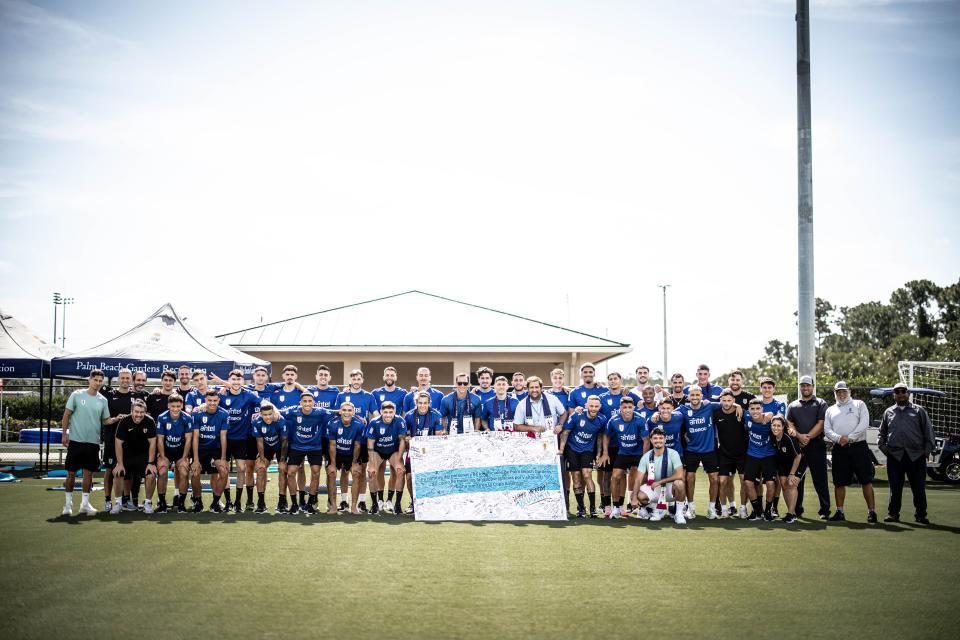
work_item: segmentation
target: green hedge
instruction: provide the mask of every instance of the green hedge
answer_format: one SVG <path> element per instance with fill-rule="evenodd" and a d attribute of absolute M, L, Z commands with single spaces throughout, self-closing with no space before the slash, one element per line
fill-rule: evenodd
<path fill-rule="evenodd" d="M 45 396 L 41 405 L 39 394 L 29 396 L 4 396 L 3 403 L 5 416 L 8 407 L 10 418 L 15 421 L 34 421 L 47 418 L 47 397 Z M 52 419 L 59 423 L 63 415 L 68 395 L 54 395 L 53 400 Z"/>

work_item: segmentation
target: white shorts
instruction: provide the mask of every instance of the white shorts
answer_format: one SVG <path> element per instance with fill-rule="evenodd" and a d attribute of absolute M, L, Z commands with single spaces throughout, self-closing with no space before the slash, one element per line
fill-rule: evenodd
<path fill-rule="evenodd" d="M 645 484 L 640 487 L 640 491 L 647 497 L 650 503 L 654 504 L 657 502 L 659 493 L 659 487 L 653 489 Z M 674 501 L 672 490 L 672 483 L 666 485 L 666 494 L 665 501 L 669 503 Z"/>

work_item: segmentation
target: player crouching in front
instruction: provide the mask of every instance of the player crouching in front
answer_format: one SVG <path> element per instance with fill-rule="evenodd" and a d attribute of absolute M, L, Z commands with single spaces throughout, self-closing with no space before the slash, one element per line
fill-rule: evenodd
<path fill-rule="evenodd" d="M 685 500 L 684 471 L 680 455 L 674 449 L 666 447 L 666 438 L 664 430 L 655 426 L 650 435 L 651 450 L 643 455 L 639 464 L 637 480 L 631 498 L 631 504 L 635 507 L 642 507 L 652 503 L 657 506 L 652 516 L 648 516 L 645 509 L 634 509 L 640 519 L 661 520 L 666 512 L 668 503 L 674 501 L 678 502 Z M 686 524 L 683 508 L 677 507 L 674 520 L 678 524 Z"/>

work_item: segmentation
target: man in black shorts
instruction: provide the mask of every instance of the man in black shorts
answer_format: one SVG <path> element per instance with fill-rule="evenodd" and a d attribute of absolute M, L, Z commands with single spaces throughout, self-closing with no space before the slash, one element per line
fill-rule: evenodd
<path fill-rule="evenodd" d="M 89 503 L 89 497 L 92 487 L 93 473 L 100 470 L 99 442 L 103 425 L 110 421 L 107 400 L 98 393 L 104 378 L 102 370 L 94 369 L 89 375 L 88 389 L 74 391 L 67 400 L 62 423 L 62 442 L 67 448 L 66 464 L 67 476 L 65 483 L 65 503 L 62 515 L 68 516 L 72 515 L 72 511 L 76 472 L 82 470 L 82 502 L 79 513 L 94 515 L 98 512 Z"/>
<path fill-rule="evenodd" d="M 330 457 L 335 461 L 335 471 L 340 471 L 340 488 L 341 502 L 339 506 L 340 513 L 349 510 L 352 515 L 359 515 L 358 503 L 360 488 L 359 478 L 369 461 L 366 438 L 366 423 L 355 415 L 355 407 L 351 401 L 345 401 L 340 406 L 340 415 L 331 419 L 327 426 L 327 438 L 329 442 Z M 348 487 L 350 491 L 350 505 L 343 499 L 347 495 Z"/>
<path fill-rule="evenodd" d="M 602 450 L 601 457 L 598 461 L 601 465 L 613 458 L 613 469 L 611 483 L 613 506 L 609 517 L 616 518 L 628 515 L 629 511 L 624 505 L 629 471 L 637 469 L 642 456 L 649 447 L 649 438 L 647 430 L 646 419 L 634 411 L 635 405 L 633 397 L 625 394 L 619 401 L 620 408 L 618 414 L 609 420 L 602 438 Z"/>
<path fill-rule="evenodd" d="M 220 394 L 210 387 L 205 393 L 203 407 L 195 410 L 191 415 L 193 419 L 193 433 L 192 440 L 193 454 L 192 475 L 193 505 L 195 514 L 202 511 L 201 474 L 209 474 L 213 500 L 210 508 L 210 512 L 221 513 L 223 509 L 220 503 L 220 497 L 229 479 L 229 467 L 226 459 L 227 447 L 227 437 L 229 414 L 219 406 Z"/>
<path fill-rule="evenodd" d="M 801 376 L 799 383 L 800 397 L 789 405 L 786 412 L 786 417 L 788 424 L 788 434 L 797 439 L 803 450 L 803 455 L 808 465 L 809 473 L 818 497 L 820 519 L 826 520 L 830 517 L 831 505 L 827 474 L 827 462 L 823 428 L 827 405 L 825 401 L 815 395 L 814 379 L 810 376 Z M 801 481 L 798 487 L 797 512 L 798 518 L 803 512 L 804 488 L 805 482 Z"/>
<path fill-rule="evenodd" d="M 106 507 L 113 515 L 123 511 L 137 511 L 136 501 L 131 499 L 133 484 L 129 478 L 117 480 L 112 472 L 116 464 L 115 438 L 117 426 L 122 419 L 132 413 L 132 405 L 135 400 L 146 400 L 145 392 L 136 392 L 133 388 L 133 372 L 128 368 L 121 368 L 118 373 L 118 387 L 106 391 L 105 396 L 108 403 L 111 419 L 105 423 L 102 433 L 102 439 L 104 444 L 103 463 L 108 472 L 104 478 L 105 499 L 109 500 L 112 492 L 116 498 L 112 508 Z"/>
<path fill-rule="evenodd" d="M 714 410 L 713 419 L 718 438 L 719 495 L 721 500 L 726 499 L 728 505 L 719 511 L 720 518 L 737 516 L 738 512 L 733 490 L 734 476 L 740 474 L 741 504 L 739 511 L 740 518 L 747 519 L 746 502 L 746 487 L 744 473 L 744 465 L 747 447 L 747 434 L 743 414 L 737 412 L 736 396 L 732 389 L 726 388 L 720 394 L 720 407 Z"/>
<path fill-rule="evenodd" d="M 156 440 L 156 422 L 146 413 L 146 402 L 137 398 L 133 402 L 131 415 L 124 417 L 117 426 L 116 443 L 117 463 L 113 472 L 118 479 L 131 480 L 144 479 L 145 491 L 144 514 L 153 514 L 152 497 L 156 482 L 157 469 L 156 464 L 157 447 Z"/>
<path fill-rule="evenodd" d="M 258 502 L 255 513 L 266 513 L 265 493 L 268 469 L 271 462 L 276 460 L 278 467 L 279 498 L 276 513 L 287 513 L 287 476 L 286 460 L 288 445 L 288 439 L 285 419 L 271 402 L 265 400 L 261 403 L 260 410 L 252 419 L 252 429 L 256 445 L 257 456 L 255 461 L 256 483 L 258 494 Z M 296 500 L 296 490 L 290 492 L 292 500 Z"/>
<path fill-rule="evenodd" d="M 749 519 L 753 521 L 764 520 L 770 521 L 774 519 L 771 512 L 776 474 L 776 461 L 770 426 L 771 416 L 763 413 L 762 400 L 755 398 L 749 402 L 749 411 L 745 418 L 748 436 L 747 456 L 744 465 L 744 474 L 748 480 L 748 494 L 752 504 L 753 510 Z M 761 481 L 766 487 L 766 507 L 762 503 L 762 497 L 760 489 Z"/>
<path fill-rule="evenodd" d="M 782 521 L 789 524 L 796 521 L 797 517 L 795 512 L 797 492 L 797 487 L 806 470 L 806 466 L 801 453 L 801 448 L 796 440 L 786 433 L 786 421 L 783 416 L 777 415 L 772 418 L 771 425 L 777 470 L 778 479 L 789 511 Z"/>

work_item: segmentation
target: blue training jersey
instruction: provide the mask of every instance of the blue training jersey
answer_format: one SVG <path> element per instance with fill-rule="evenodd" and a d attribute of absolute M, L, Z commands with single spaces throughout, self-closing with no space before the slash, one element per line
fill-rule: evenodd
<path fill-rule="evenodd" d="M 427 414 L 421 415 L 415 410 L 407 413 L 404 418 L 407 428 L 407 432 L 412 436 L 430 436 L 439 434 L 443 431 L 442 418 L 438 410 L 430 409 Z"/>
<path fill-rule="evenodd" d="M 487 424 L 488 430 L 504 430 L 512 426 L 514 418 L 519 401 L 513 398 L 508 395 L 504 400 L 499 400 L 495 396 L 482 404 L 481 417 Z"/>
<path fill-rule="evenodd" d="M 327 439 L 335 442 L 337 456 L 352 456 L 357 443 L 364 447 L 367 445 L 364 439 L 366 432 L 367 424 L 356 417 L 352 418 L 349 424 L 344 423 L 341 417 L 338 416 L 333 418 L 329 421 L 326 429 L 327 433 Z"/>
<path fill-rule="evenodd" d="M 673 410 L 670 420 L 666 421 L 660 419 L 655 424 L 652 420 L 652 416 L 648 420 L 647 425 L 649 432 L 658 427 L 663 428 L 666 438 L 666 446 L 676 451 L 682 458 L 684 451 L 682 436 L 685 424 L 682 414 L 678 410 Z"/>
<path fill-rule="evenodd" d="M 297 451 L 314 451 L 321 450 L 326 433 L 326 428 L 334 413 L 327 409 L 314 407 L 309 414 L 305 414 L 301 407 L 297 407 L 290 410 L 285 417 L 287 425 L 288 437 L 290 441 L 290 448 Z"/>
<path fill-rule="evenodd" d="M 374 439 L 374 450 L 386 452 L 398 449 L 401 439 L 407 434 L 407 428 L 404 419 L 396 415 L 391 422 L 387 423 L 379 417 L 369 423 L 364 440 Z M 365 440 L 362 445 L 364 447 L 368 446 Z"/>
<path fill-rule="evenodd" d="M 344 402 L 351 402 L 355 408 L 355 415 L 366 422 L 372 414 L 379 411 L 379 405 L 374 395 L 369 392 L 362 389 L 354 391 L 349 387 L 339 393 L 336 399 L 334 408 L 339 409 Z"/>
<path fill-rule="evenodd" d="M 590 395 L 594 395 L 599 396 L 607 391 L 607 389 L 598 385 L 588 388 L 582 384 L 571 391 L 568 398 L 568 409 L 574 409 L 578 407 L 585 407 L 587 401 Z"/>
<path fill-rule="evenodd" d="M 210 413 L 204 409 L 193 413 L 193 430 L 198 438 L 198 445 L 200 449 L 213 449 L 221 446 L 220 435 L 220 431 L 228 431 L 228 426 L 229 414 L 223 409 L 218 407 L 214 413 Z"/>
<path fill-rule="evenodd" d="M 633 398 L 635 406 L 641 402 L 636 396 L 625 389 L 621 389 L 621 393 L 613 394 L 608 390 L 600 395 L 601 406 L 600 411 L 609 419 L 620 415 L 620 400 L 627 395 Z"/>
<path fill-rule="evenodd" d="M 687 435 L 686 450 L 695 453 L 707 453 L 716 451 L 716 430 L 713 420 L 713 412 L 721 406 L 717 403 L 711 402 L 701 402 L 699 408 L 695 409 L 689 404 L 684 404 L 677 408 L 682 415 L 685 422 Z"/>
<path fill-rule="evenodd" d="M 762 409 L 763 413 L 771 413 L 775 416 L 777 415 L 786 416 L 786 405 L 782 402 L 773 399 L 771 402 L 762 404 Z M 748 413 L 745 409 L 744 414 Z"/>
<path fill-rule="evenodd" d="M 419 390 L 408 392 L 404 397 L 402 410 L 405 415 L 408 412 L 416 409 L 415 399 L 417 394 L 421 392 Z M 442 401 L 444 396 L 443 392 L 431 387 L 426 390 L 431 395 L 431 408 L 440 411 Z"/>
<path fill-rule="evenodd" d="M 469 392 L 463 399 L 457 396 L 455 391 L 442 398 L 440 412 L 442 417 L 447 419 L 451 434 L 455 426 L 457 433 L 464 433 L 464 416 L 472 416 L 475 431 L 479 429 L 479 421 L 482 409 L 482 403 L 478 395 Z"/>
<path fill-rule="evenodd" d="M 336 401 L 340 391 L 334 386 L 329 386 L 324 389 L 321 389 L 315 385 L 306 388 L 315 398 L 315 404 L 318 408 L 327 409 L 332 409 L 336 407 Z"/>
<path fill-rule="evenodd" d="M 598 413 L 594 418 L 590 418 L 588 414 L 585 412 L 581 414 L 571 414 L 563 428 L 571 432 L 567 439 L 566 446 L 576 453 L 594 452 L 598 434 L 603 433 L 606 426 L 606 421 L 602 413 Z"/>
<path fill-rule="evenodd" d="M 165 449 L 177 449 L 184 446 L 185 435 L 193 431 L 193 420 L 191 416 L 182 410 L 177 420 L 173 420 L 169 410 L 159 414 L 157 421 L 157 436 L 163 436 Z"/>
<path fill-rule="evenodd" d="M 272 400 L 272 395 L 279 389 L 283 387 L 283 383 L 271 383 L 273 382 L 265 384 L 263 389 L 257 389 L 254 384 L 244 385 L 244 388 L 257 394 L 260 401 L 253 408 L 251 418 L 259 414 L 260 410 L 260 402 L 267 400 Z"/>
<path fill-rule="evenodd" d="M 271 403 L 276 407 L 279 412 L 284 413 L 290 409 L 299 406 L 301 396 L 302 392 L 296 388 L 288 391 L 283 386 L 274 390 L 269 397 Z"/>
<path fill-rule="evenodd" d="M 607 424 L 606 433 L 609 437 L 608 450 L 619 450 L 619 454 L 630 456 L 638 456 L 642 454 L 644 445 L 643 439 L 648 437 L 646 419 L 635 413 L 629 422 L 624 419 L 622 414 L 612 418 Z"/>
<path fill-rule="evenodd" d="M 483 390 L 478 387 L 473 393 L 479 396 L 481 400 L 481 404 L 483 404 L 488 400 L 496 396 L 496 392 L 493 387 L 488 388 L 487 390 Z"/>
<path fill-rule="evenodd" d="M 192 407 L 192 411 L 196 411 L 198 408 L 202 408 L 205 403 L 205 392 L 201 392 L 196 389 L 192 389 L 187 395 L 184 400 L 184 409 L 188 406 Z"/>
<path fill-rule="evenodd" d="M 714 384 L 709 383 L 705 386 L 701 386 L 700 388 L 702 392 L 702 399 L 704 402 L 711 401 L 718 401 L 723 388 Z M 687 395 L 691 385 L 686 385 L 683 389 L 684 395 Z"/>
<path fill-rule="evenodd" d="M 263 440 L 263 444 L 265 451 L 275 451 L 280 449 L 282 443 L 281 438 L 286 438 L 287 434 L 286 421 L 284 417 L 278 416 L 269 424 L 259 414 L 252 419 L 252 430 L 255 437 Z"/>
<path fill-rule="evenodd" d="M 392 391 L 383 386 L 376 389 L 372 392 L 376 402 L 377 411 L 380 411 L 382 404 L 386 401 L 390 401 L 394 403 L 396 407 L 396 411 L 398 416 L 402 415 L 402 409 L 403 401 L 408 391 L 396 386 Z"/>
<path fill-rule="evenodd" d="M 564 391 L 563 389 L 555 390 L 552 387 L 544 390 L 545 393 L 549 393 L 559 400 L 566 411 L 570 408 L 569 393 Z"/>
<path fill-rule="evenodd" d="M 754 422 L 748 413 L 744 413 L 744 420 L 746 424 L 748 439 L 747 455 L 756 458 L 763 458 L 775 455 L 776 451 L 770 426 L 770 422 L 766 423 Z"/>
<path fill-rule="evenodd" d="M 250 420 L 254 407 L 259 405 L 260 401 L 259 396 L 254 392 L 242 388 L 238 394 L 234 394 L 229 390 L 221 396 L 220 407 L 229 413 L 228 440 L 246 440 L 250 434 Z"/>

